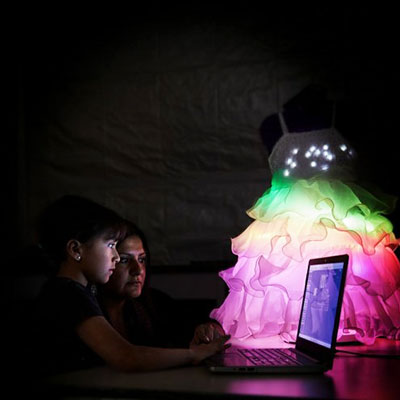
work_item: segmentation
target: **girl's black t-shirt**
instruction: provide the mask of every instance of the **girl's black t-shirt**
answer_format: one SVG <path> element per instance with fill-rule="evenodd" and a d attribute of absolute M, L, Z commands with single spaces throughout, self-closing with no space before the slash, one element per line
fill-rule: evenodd
<path fill-rule="evenodd" d="M 45 375 L 63 372 L 71 370 L 87 368 L 104 363 L 79 337 L 76 332 L 76 327 L 82 322 L 94 316 L 103 316 L 102 312 L 90 285 L 86 286 L 68 278 L 56 277 L 49 280 L 42 289 L 32 308 L 31 314 L 28 319 L 30 322 L 27 328 L 26 347 L 28 362 L 37 374 Z"/>

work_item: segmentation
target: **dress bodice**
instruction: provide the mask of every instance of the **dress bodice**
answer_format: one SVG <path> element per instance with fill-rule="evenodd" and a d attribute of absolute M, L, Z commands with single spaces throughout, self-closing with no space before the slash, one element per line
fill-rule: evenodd
<path fill-rule="evenodd" d="M 351 146 L 335 128 L 332 122 L 332 126 L 325 129 L 315 130 L 303 132 L 289 132 L 282 113 L 279 113 L 279 118 L 283 135 L 276 143 L 269 157 L 269 162 L 272 174 L 279 170 L 283 171 L 284 176 L 289 176 L 299 178 L 309 178 L 316 175 L 325 174 L 347 175 L 352 172 L 355 156 L 355 152 Z"/>

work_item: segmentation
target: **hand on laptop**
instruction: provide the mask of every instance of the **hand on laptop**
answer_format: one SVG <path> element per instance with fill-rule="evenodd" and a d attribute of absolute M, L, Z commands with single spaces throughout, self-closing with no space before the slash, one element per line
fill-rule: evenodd
<path fill-rule="evenodd" d="M 203 343 L 199 344 L 191 343 L 190 345 L 190 349 L 192 353 L 192 364 L 196 365 L 205 359 L 209 357 L 230 347 L 230 344 L 225 342 L 230 339 L 230 335 L 224 335 L 213 339 L 207 344 Z"/>
<path fill-rule="evenodd" d="M 205 344 L 209 343 L 215 339 L 226 335 L 221 325 L 216 321 L 211 321 L 200 325 L 196 327 L 193 338 L 190 344 L 200 344 L 205 343 Z"/>

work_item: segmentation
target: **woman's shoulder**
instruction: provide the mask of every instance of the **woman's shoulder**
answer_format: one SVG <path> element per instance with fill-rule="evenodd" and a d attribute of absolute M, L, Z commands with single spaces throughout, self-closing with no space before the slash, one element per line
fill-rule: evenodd
<path fill-rule="evenodd" d="M 159 289 L 152 287 L 147 287 L 144 292 L 146 294 L 154 298 L 164 299 L 168 299 L 172 300 L 173 299 L 170 295 L 163 291 Z"/>
<path fill-rule="evenodd" d="M 175 307 L 176 300 L 168 294 L 161 290 L 148 286 L 143 289 L 141 296 L 135 299 L 131 299 L 133 304 L 143 307 L 152 313 L 157 312 L 158 314 L 162 314 Z"/>

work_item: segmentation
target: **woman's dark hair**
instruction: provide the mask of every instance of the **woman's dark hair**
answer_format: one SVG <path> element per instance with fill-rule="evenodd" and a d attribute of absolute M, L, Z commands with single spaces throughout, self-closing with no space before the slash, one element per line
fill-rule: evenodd
<path fill-rule="evenodd" d="M 119 237 L 124 234 L 123 230 L 122 219 L 117 213 L 112 210 L 84 197 L 72 195 L 65 195 L 52 203 L 46 208 L 39 217 L 37 227 L 39 243 L 41 247 L 54 261 L 58 266 L 66 257 L 66 245 L 69 240 L 74 239 L 78 240 L 83 243 L 100 236 L 104 236 L 109 239 L 119 240 Z"/>
<path fill-rule="evenodd" d="M 136 236 L 140 238 L 142 242 L 143 248 L 146 254 L 146 268 L 147 270 L 150 266 L 150 253 L 147 240 L 145 235 L 141 229 L 136 225 L 132 222 L 128 220 L 124 220 L 123 223 L 123 227 L 121 236 L 119 238 L 119 242 L 121 242 L 130 236 Z M 117 245 L 117 250 L 118 248 L 118 243 Z"/>

